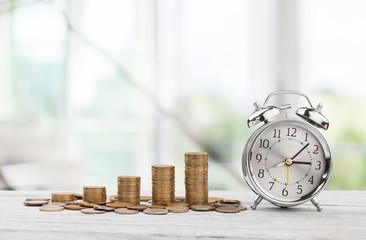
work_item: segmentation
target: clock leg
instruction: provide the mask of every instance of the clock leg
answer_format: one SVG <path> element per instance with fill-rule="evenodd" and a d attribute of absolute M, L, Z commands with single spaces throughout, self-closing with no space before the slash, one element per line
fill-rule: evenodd
<path fill-rule="evenodd" d="M 256 199 L 251 207 L 252 210 L 255 210 L 256 209 L 258 204 L 263 200 L 263 197 L 259 196 L 258 195 L 257 199 Z"/>
<path fill-rule="evenodd" d="M 314 197 L 311 201 L 311 203 L 318 209 L 316 210 L 320 212 L 322 209 L 322 208 L 319 203 Z"/>

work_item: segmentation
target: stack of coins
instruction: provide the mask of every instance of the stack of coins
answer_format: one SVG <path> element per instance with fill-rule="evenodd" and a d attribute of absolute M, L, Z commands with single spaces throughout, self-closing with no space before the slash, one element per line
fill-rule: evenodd
<path fill-rule="evenodd" d="M 185 178 L 186 198 L 186 202 L 190 205 L 208 205 L 208 157 L 207 153 L 197 152 L 189 152 L 185 154 Z"/>
<path fill-rule="evenodd" d="M 83 189 L 83 200 L 86 202 L 96 204 L 104 203 L 106 200 L 106 187 L 102 186 L 84 186 Z"/>
<path fill-rule="evenodd" d="M 175 167 L 172 165 L 156 164 L 152 166 L 152 205 L 166 205 L 175 202 Z"/>
<path fill-rule="evenodd" d="M 55 192 L 57 193 L 52 193 L 51 196 L 52 202 L 59 202 L 66 203 L 64 202 L 74 201 L 75 197 L 73 193 L 61 192 Z"/>
<path fill-rule="evenodd" d="M 117 197 L 118 201 L 122 202 L 126 202 L 135 205 L 140 204 L 140 186 L 141 178 L 137 176 L 119 176 L 118 179 L 118 193 Z"/>

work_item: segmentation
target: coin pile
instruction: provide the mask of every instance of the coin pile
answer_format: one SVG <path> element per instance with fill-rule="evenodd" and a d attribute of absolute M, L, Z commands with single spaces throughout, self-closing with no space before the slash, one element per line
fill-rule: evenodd
<path fill-rule="evenodd" d="M 106 187 L 102 186 L 84 186 L 83 189 L 83 200 L 88 203 L 98 204 L 103 203 L 106 201 Z"/>
<path fill-rule="evenodd" d="M 189 206 L 194 205 L 208 205 L 208 157 L 207 153 L 199 152 L 186 152 L 185 155 L 185 180 L 186 198 L 186 202 Z"/>
<path fill-rule="evenodd" d="M 75 197 L 76 196 L 72 193 L 62 192 L 51 193 L 51 198 L 52 202 L 61 202 L 66 203 L 64 202 L 74 201 Z"/>
<path fill-rule="evenodd" d="M 129 203 L 135 205 L 141 204 L 140 203 L 140 186 L 141 178 L 137 176 L 119 176 L 118 179 L 118 193 L 117 197 L 118 201 L 123 202 Z"/>
<path fill-rule="evenodd" d="M 152 205 L 166 205 L 175 202 L 175 167 L 172 165 L 158 164 L 154 164 L 156 165 L 152 165 Z"/>

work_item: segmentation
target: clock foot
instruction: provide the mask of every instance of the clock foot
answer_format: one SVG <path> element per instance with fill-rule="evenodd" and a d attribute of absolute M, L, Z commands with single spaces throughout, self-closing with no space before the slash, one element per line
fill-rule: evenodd
<path fill-rule="evenodd" d="M 257 199 L 256 199 L 251 207 L 252 210 L 255 210 L 256 209 L 258 204 L 260 204 L 260 203 L 263 199 L 263 197 L 259 196 L 258 195 Z"/>
<path fill-rule="evenodd" d="M 314 197 L 311 201 L 311 203 L 318 209 L 316 210 L 320 212 L 322 209 L 322 208 L 319 203 Z"/>

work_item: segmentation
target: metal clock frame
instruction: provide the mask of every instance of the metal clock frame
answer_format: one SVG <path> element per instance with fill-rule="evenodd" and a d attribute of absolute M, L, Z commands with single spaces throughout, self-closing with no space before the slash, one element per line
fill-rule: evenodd
<path fill-rule="evenodd" d="M 304 121 L 293 118 L 281 118 L 267 123 L 262 126 L 255 131 L 248 140 L 243 152 L 242 157 L 242 166 L 245 179 L 247 183 L 250 187 L 258 196 L 251 207 L 254 211 L 258 204 L 264 199 L 277 206 L 282 207 L 292 207 L 306 202 L 310 200 L 319 212 L 322 208 L 319 203 L 315 198 L 320 192 L 327 182 L 329 178 L 332 169 L 331 152 L 329 147 L 325 139 L 321 133 L 315 128 L 310 124 Z M 250 162 L 251 161 L 253 144 L 254 144 L 260 135 L 268 129 L 277 124 L 281 124 L 286 125 L 297 126 L 303 128 L 313 134 L 318 140 L 323 150 L 326 164 L 325 168 L 324 173 L 321 178 L 321 182 L 319 184 L 314 190 L 307 194 L 303 196 L 298 200 L 294 201 L 282 201 L 275 199 L 268 194 L 266 190 L 263 189 L 253 176 L 253 174 Z"/>

